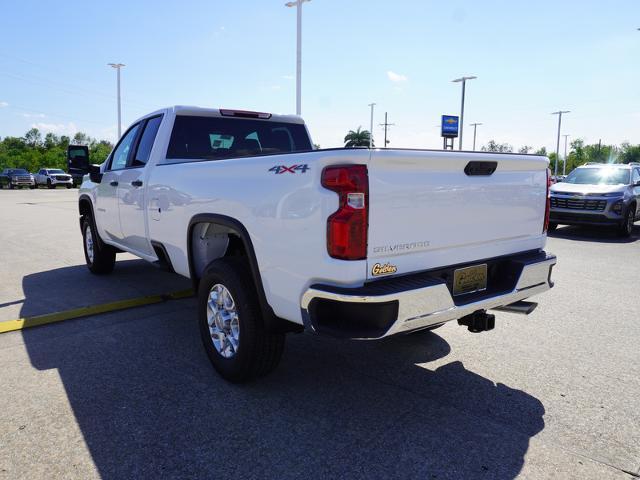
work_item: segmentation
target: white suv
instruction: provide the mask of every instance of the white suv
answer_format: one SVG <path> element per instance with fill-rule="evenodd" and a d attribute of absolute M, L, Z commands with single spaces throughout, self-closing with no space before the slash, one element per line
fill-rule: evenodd
<path fill-rule="evenodd" d="M 35 186 L 45 185 L 49 188 L 52 189 L 60 185 L 66 186 L 68 188 L 72 188 L 73 184 L 73 180 L 71 175 L 67 174 L 62 169 L 40 169 L 34 176 L 35 182 Z"/>

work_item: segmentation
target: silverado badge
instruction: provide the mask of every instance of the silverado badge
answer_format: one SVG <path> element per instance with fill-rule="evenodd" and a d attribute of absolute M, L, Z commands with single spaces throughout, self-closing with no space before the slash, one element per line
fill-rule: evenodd
<path fill-rule="evenodd" d="M 379 263 L 375 263 L 372 268 L 372 275 L 375 276 L 383 275 L 388 274 L 392 274 L 397 272 L 397 267 L 386 262 L 383 266 Z"/>

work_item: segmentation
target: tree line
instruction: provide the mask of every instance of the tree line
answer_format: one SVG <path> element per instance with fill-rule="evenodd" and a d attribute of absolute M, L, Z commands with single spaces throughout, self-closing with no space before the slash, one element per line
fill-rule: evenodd
<path fill-rule="evenodd" d="M 584 139 L 576 139 L 570 143 L 570 151 L 567 152 L 566 167 L 566 172 L 568 173 L 575 168 L 588 162 L 605 163 L 622 163 L 627 164 L 633 162 L 640 162 L 640 145 L 635 145 L 625 142 L 620 145 L 585 144 Z M 557 158 L 555 152 L 550 153 L 543 147 L 534 151 L 533 147 L 528 146 L 524 146 L 518 149 L 518 153 L 528 154 L 531 153 L 548 156 L 550 160 L 550 167 L 553 172 Z M 514 152 L 513 147 L 507 143 L 498 143 L 491 139 L 481 150 L 487 152 L 500 152 L 505 153 Z M 558 172 L 563 171 L 563 156 L 561 155 L 558 165 Z"/>
<path fill-rule="evenodd" d="M 97 140 L 80 131 L 72 137 L 63 135 L 59 136 L 53 133 L 47 133 L 43 136 L 37 128 L 32 128 L 22 137 L 16 137 L 8 136 L 0 139 L 0 169 L 11 168 L 24 168 L 31 172 L 36 172 L 42 168 L 58 168 L 66 170 L 67 166 L 66 152 L 69 144 L 80 145 L 88 145 L 90 154 L 90 162 L 95 163 L 102 163 L 107 157 L 113 148 L 113 144 L 106 140 Z"/>
<path fill-rule="evenodd" d="M 113 148 L 113 144 L 106 140 L 97 140 L 80 131 L 72 137 L 50 133 L 43 134 L 36 128 L 32 128 L 22 137 L 8 136 L 0 139 L 0 169 L 11 168 L 24 168 L 34 173 L 42 168 L 60 168 L 66 170 L 66 152 L 69 144 L 88 145 L 91 162 L 98 164 L 105 160 Z M 567 155 L 566 173 L 587 162 L 610 163 L 621 163 L 640 162 L 640 145 L 633 145 L 627 142 L 618 145 L 586 144 L 581 138 L 571 141 L 571 148 Z M 350 130 L 344 139 L 345 147 L 369 146 L 370 132 L 359 127 L 355 131 Z M 545 147 L 537 149 L 525 145 L 516 151 L 525 155 L 531 153 L 548 156 L 551 162 L 550 169 L 555 170 L 556 152 L 547 152 Z M 481 147 L 481 151 L 506 153 L 515 152 L 513 146 L 507 143 L 499 143 L 491 139 L 487 144 Z M 558 165 L 558 171 L 562 171 L 562 156 Z"/>

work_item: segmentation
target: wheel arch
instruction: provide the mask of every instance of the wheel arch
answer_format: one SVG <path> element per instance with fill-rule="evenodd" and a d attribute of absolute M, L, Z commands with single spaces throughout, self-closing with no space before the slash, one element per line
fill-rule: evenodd
<path fill-rule="evenodd" d="M 196 227 L 200 224 L 207 224 L 220 227 L 229 234 L 229 239 L 222 254 L 213 257 L 209 261 L 229 255 L 234 240 L 230 236 L 237 238 L 241 245 L 255 286 L 266 329 L 272 332 L 300 331 L 302 327 L 299 325 L 276 316 L 267 299 L 263 284 L 255 251 L 250 235 L 244 225 L 236 219 L 225 215 L 209 213 L 201 213 L 192 217 L 189 221 L 187 235 L 187 258 L 190 277 L 195 291 L 197 291 L 200 277 L 194 256 L 193 238 Z"/>

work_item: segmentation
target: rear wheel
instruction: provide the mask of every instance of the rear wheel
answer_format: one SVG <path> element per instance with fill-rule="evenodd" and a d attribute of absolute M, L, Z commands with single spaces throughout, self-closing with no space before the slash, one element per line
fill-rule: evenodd
<path fill-rule="evenodd" d="M 86 263 L 90 271 L 95 274 L 106 274 L 112 272 L 114 267 L 115 262 L 116 252 L 114 248 L 99 241 L 95 228 L 90 217 L 84 217 L 82 229 L 83 235 L 83 244 Z"/>
<path fill-rule="evenodd" d="M 631 234 L 633 229 L 635 210 L 635 205 L 630 205 L 626 213 L 624 220 L 618 228 L 618 234 L 623 237 L 629 237 Z"/>
<path fill-rule="evenodd" d="M 206 352 L 213 366 L 222 377 L 233 383 L 241 383 L 270 373 L 278 365 L 284 349 L 285 335 L 280 333 L 270 333 L 265 330 L 262 312 L 258 303 L 256 289 L 245 262 L 240 258 L 223 258 L 212 262 L 207 268 L 200 282 L 198 294 L 198 319 L 202 341 Z"/>

